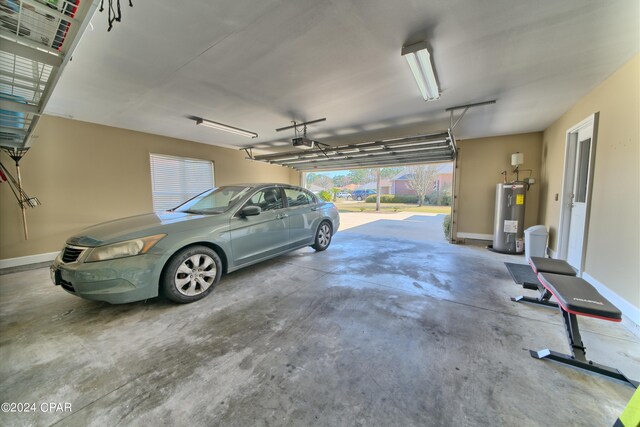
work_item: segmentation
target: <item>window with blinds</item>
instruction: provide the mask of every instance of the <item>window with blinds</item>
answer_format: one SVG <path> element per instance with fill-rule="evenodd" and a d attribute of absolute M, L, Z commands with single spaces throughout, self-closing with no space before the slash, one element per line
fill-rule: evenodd
<path fill-rule="evenodd" d="M 160 211 L 174 208 L 200 193 L 214 187 L 214 167 L 213 162 L 201 160 L 154 154 L 150 154 L 153 204 L 154 211 Z"/>

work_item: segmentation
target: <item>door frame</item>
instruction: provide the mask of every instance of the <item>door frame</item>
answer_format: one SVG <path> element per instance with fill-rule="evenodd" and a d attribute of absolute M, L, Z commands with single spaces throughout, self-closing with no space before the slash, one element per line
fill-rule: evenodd
<path fill-rule="evenodd" d="M 576 148 L 578 141 L 578 131 L 592 124 L 592 133 L 589 164 L 589 172 L 587 178 L 585 219 L 582 243 L 582 250 L 578 274 L 580 276 L 583 274 L 587 247 L 594 173 L 598 130 L 599 112 L 595 112 L 586 118 L 566 131 L 564 164 L 563 171 L 559 226 L 558 229 L 558 235 L 557 258 L 566 260 L 568 253 L 568 247 L 571 216 L 571 208 L 569 205 L 572 199 L 573 188 L 576 164 Z"/>

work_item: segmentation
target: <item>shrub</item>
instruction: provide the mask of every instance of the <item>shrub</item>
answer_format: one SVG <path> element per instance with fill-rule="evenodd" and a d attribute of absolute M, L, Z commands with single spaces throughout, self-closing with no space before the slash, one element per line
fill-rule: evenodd
<path fill-rule="evenodd" d="M 393 203 L 418 203 L 418 196 L 416 195 L 395 195 L 394 198 Z"/>
<path fill-rule="evenodd" d="M 451 195 L 447 193 L 443 193 L 440 198 L 439 203 L 440 206 L 451 206 Z"/>
<path fill-rule="evenodd" d="M 424 204 L 433 206 L 438 204 L 438 198 L 436 194 L 434 193 L 432 194 L 426 195 L 424 199 Z"/>
<path fill-rule="evenodd" d="M 390 200 L 395 196 L 386 194 L 382 194 L 381 193 L 380 198 L 381 203 L 390 203 L 391 201 Z M 376 194 L 368 196 L 365 200 L 365 202 L 370 203 L 375 203 L 376 201 Z"/>
<path fill-rule="evenodd" d="M 446 215 L 443 221 L 443 229 L 445 237 L 448 241 L 450 239 L 451 229 L 451 220 L 452 222 L 451 214 L 447 214 L 449 215 Z"/>
<path fill-rule="evenodd" d="M 319 197 L 324 201 L 328 201 L 327 202 L 332 200 L 332 196 L 331 192 L 324 190 L 323 190 L 319 193 Z"/>
<path fill-rule="evenodd" d="M 451 206 L 451 194 L 447 191 L 443 191 L 439 196 L 435 193 L 430 194 L 425 197 L 425 204 L 429 205 L 444 206 Z"/>
<path fill-rule="evenodd" d="M 399 195 L 381 194 L 380 199 L 381 203 L 417 203 L 417 196 L 411 195 Z M 366 198 L 365 202 L 370 203 L 375 203 L 376 199 L 376 195 L 371 195 Z"/>

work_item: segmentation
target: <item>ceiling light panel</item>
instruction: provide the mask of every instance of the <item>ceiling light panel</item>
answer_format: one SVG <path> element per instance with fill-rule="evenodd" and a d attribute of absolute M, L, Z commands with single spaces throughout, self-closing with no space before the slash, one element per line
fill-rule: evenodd
<path fill-rule="evenodd" d="M 230 133 L 247 137 L 252 138 L 257 138 L 259 134 L 249 131 L 245 130 L 231 126 L 216 122 L 200 118 L 196 120 L 196 124 L 223 131 Z"/>
<path fill-rule="evenodd" d="M 431 57 L 426 42 L 420 42 L 402 48 L 402 56 L 405 57 L 424 100 L 427 101 L 435 100 L 440 97 L 440 93 L 431 61 Z"/>

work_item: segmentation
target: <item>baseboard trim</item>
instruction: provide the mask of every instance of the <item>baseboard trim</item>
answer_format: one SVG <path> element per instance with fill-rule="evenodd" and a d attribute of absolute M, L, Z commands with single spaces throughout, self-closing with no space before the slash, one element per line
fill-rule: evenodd
<path fill-rule="evenodd" d="M 457 234 L 457 238 L 464 238 L 480 240 L 488 240 L 492 241 L 493 239 L 493 235 L 487 234 L 474 233 L 458 232 Z"/>
<path fill-rule="evenodd" d="M 49 253 L 45 253 L 20 257 L 4 259 L 0 260 L 0 269 L 8 268 L 26 265 L 39 263 L 44 262 L 53 261 L 60 252 L 51 252 Z"/>
<path fill-rule="evenodd" d="M 626 325 L 628 329 L 632 327 L 631 332 L 637 335 L 640 334 L 640 310 L 626 300 L 597 280 L 585 272 L 582 274 L 582 278 L 588 282 L 598 290 L 601 294 L 618 308 L 629 321 L 633 323 L 633 325 Z"/>

